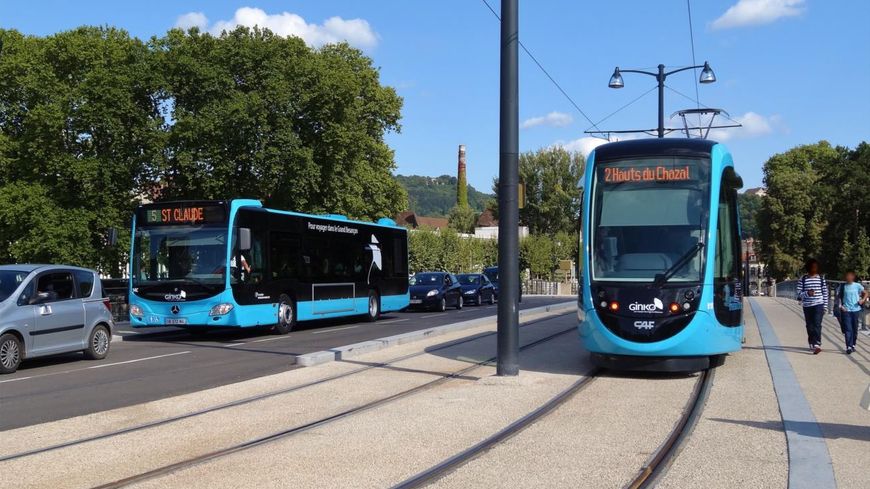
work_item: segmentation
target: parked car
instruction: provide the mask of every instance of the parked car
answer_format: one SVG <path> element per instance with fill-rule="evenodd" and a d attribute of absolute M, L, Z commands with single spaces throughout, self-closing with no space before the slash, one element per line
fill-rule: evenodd
<path fill-rule="evenodd" d="M 499 297 L 499 272 L 498 266 L 494 266 L 490 267 L 486 267 L 483 272 L 486 277 L 491 281 L 495 289 L 496 299 L 500 298 Z M 521 303 L 522 299 L 522 282 L 518 279 L 519 285 L 519 291 L 518 299 Z"/>
<path fill-rule="evenodd" d="M 444 312 L 448 306 L 453 306 L 460 310 L 464 304 L 459 281 L 455 275 L 444 272 L 420 272 L 410 278 L 410 308 L 435 309 Z"/>
<path fill-rule="evenodd" d="M 2 265 L 0 269 L 0 373 L 11 373 L 17 370 L 22 360 L 54 354 L 82 351 L 88 359 L 102 359 L 106 357 L 111 345 L 111 336 L 114 325 L 108 298 L 104 298 L 102 284 L 98 274 L 92 270 L 62 265 Z"/>
<path fill-rule="evenodd" d="M 496 297 L 494 285 L 491 282 L 484 274 L 471 273 L 467 274 L 461 274 L 457 276 L 461 286 L 464 304 L 473 304 L 481 305 L 485 302 L 491 304 L 495 303 Z"/>

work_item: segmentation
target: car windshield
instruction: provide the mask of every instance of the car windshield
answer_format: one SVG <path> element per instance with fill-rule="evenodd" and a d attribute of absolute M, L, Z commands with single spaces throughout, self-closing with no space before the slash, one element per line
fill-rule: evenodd
<path fill-rule="evenodd" d="M 463 285 L 476 285 L 480 284 L 481 280 L 481 275 L 474 274 L 470 275 L 459 275 L 459 282 Z"/>
<path fill-rule="evenodd" d="M 410 285 L 439 285 L 443 283 L 444 279 L 444 274 L 438 273 L 418 273 L 413 276 L 410 280 Z"/>
<path fill-rule="evenodd" d="M 596 165 L 593 186 L 591 231 L 592 235 L 591 251 L 592 279 L 598 281 L 651 282 L 656 276 L 666 272 L 685 255 L 705 243 L 708 214 L 710 180 L 708 163 L 700 159 L 658 157 L 610 161 Z M 678 270 L 671 270 L 670 282 L 700 282 L 703 268 L 703 253 L 695 253 L 683 261 Z"/>
<path fill-rule="evenodd" d="M 4 301 L 11 296 L 28 275 L 29 272 L 10 270 L 0 270 L 0 302 Z"/>
<path fill-rule="evenodd" d="M 137 229 L 134 242 L 133 287 L 153 285 L 172 282 L 190 282 L 206 288 L 213 288 L 224 284 L 224 276 L 227 259 L 227 231 L 226 227 L 210 226 L 166 226 L 160 227 Z"/>

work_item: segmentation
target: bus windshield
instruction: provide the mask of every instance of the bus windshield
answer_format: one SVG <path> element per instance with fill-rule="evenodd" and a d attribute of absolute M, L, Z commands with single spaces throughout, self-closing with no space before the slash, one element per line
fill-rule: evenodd
<path fill-rule="evenodd" d="M 133 252 L 133 287 L 144 287 L 168 284 L 189 284 L 202 291 L 215 292 L 222 289 L 225 282 L 225 270 L 227 259 L 227 228 L 220 226 L 163 226 L 150 228 L 144 227 L 136 230 Z"/>
<path fill-rule="evenodd" d="M 668 157 L 656 157 L 602 162 L 596 165 L 593 181 L 591 236 L 591 260 L 592 280 L 619 282 L 651 282 L 659 275 L 668 272 L 670 282 L 701 282 L 704 252 L 695 252 L 706 240 L 710 185 L 709 160 Z M 670 270 L 683 256 L 685 264 L 675 270 Z"/>

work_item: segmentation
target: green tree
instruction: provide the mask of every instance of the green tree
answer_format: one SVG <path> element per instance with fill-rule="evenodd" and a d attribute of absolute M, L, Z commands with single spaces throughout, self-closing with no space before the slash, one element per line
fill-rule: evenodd
<path fill-rule="evenodd" d="M 843 275 L 848 271 L 853 271 L 860 277 L 866 277 L 870 276 L 870 239 L 865 229 L 860 228 L 855 236 L 847 234 L 842 238 L 840 250 L 838 268 L 839 276 Z"/>
<path fill-rule="evenodd" d="M 124 246 L 106 247 L 104 235 L 108 227 L 125 228 L 152 163 L 161 157 L 163 119 L 156 96 L 161 81 L 148 46 L 121 30 L 108 27 L 82 27 L 44 37 L 26 36 L 14 30 L 0 30 L 3 51 L 0 60 L 0 226 L 0 262 L 17 261 L 64 262 L 98 268 L 107 273 L 118 273 L 124 257 Z"/>
<path fill-rule="evenodd" d="M 832 255 L 821 256 L 823 233 L 827 226 L 831 205 L 832 190 L 824 178 L 827 172 L 841 161 L 842 152 L 823 141 L 816 144 L 799 146 L 781 154 L 774 155 L 764 164 L 764 181 L 768 195 L 763 199 L 758 218 L 761 255 L 769 267 L 772 277 L 781 278 L 797 275 L 806 257 L 812 256 L 817 257 L 826 265 L 832 260 Z"/>
<path fill-rule="evenodd" d="M 525 207 L 518 212 L 521 224 L 528 226 L 531 234 L 545 234 L 552 235 L 560 231 L 571 232 L 576 230 L 581 208 L 581 202 L 578 187 L 585 165 L 585 160 L 580 153 L 570 153 L 562 148 L 554 147 L 521 154 L 519 158 L 519 175 L 525 186 Z M 494 179 L 493 190 L 498 195 L 498 179 Z M 491 204 L 497 216 L 497 200 Z"/>
<path fill-rule="evenodd" d="M 398 130 L 402 100 L 391 87 L 382 86 L 371 59 L 344 43 L 311 49 L 299 38 L 278 36 L 267 30 L 240 27 L 216 37 L 193 28 L 189 31 L 171 30 L 165 37 L 151 40 L 166 82 L 161 100 L 173 121 L 158 178 L 165 198 L 217 198 L 252 197 L 264 200 L 266 205 L 313 213 L 332 212 L 368 219 L 394 215 L 407 207 L 406 193 L 390 174 L 395 169 L 394 154 L 384 141 L 384 133 Z"/>
<path fill-rule="evenodd" d="M 413 175 L 406 176 L 397 174 L 396 179 L 408 192 L 409 209 L 420 215 L 429 216 L 447 216 L 449 212 L 456 204 L 456 188 L 458 184 L 458 180 L 455 176 L 443 175 L 436 177 Z M 472 185 L 466 185 L 469 206 L 479 213 L 485 210 L 487 201 L 493 196 L 476 190 Z"/>
<path fill-rule="evenodd" d="M 476 213 L 468 206 L 462 206 L 458 205 L 451 209 L 448 219 L 450 228 L 460 233 L 473 234 L 477 218 Z"/>
<path fill-rule="evenodd" d="M 750 238 L 759 238 L 759 231 L 757 218 L 761 208 L 763 197 L 753 194 L 742 193 L 738 195 L 739 214 L 740 218 L 742 235 L 743 239 Z"/>
<path fill-rule="evenodd" d="M 552 238 L 545 235 L 530 235 L 520 241 L 520 269 L 529 269 L 532 278 L 542 278 L 547 279 L 551 278 L 556 264 L 556 252 Z"/>

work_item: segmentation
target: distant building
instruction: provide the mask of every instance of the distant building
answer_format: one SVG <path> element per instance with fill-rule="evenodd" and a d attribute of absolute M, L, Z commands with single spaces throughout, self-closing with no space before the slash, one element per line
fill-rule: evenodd
<path fill-rule="evenodd" d="M 761 262 L 758 250 L 759 242 L 753 238 L 749 238 L 742 240 L 742 254 L 744 266 L 746 267 L 745 271 L 748 275 L 746 279 L 749 286 L 749 290 L 752 295 L 756 295 L 759 291 L 763 291 L 767 273 L 765 264 Z"/>
<path fill-rule="evenodd" d="M 754 195 L 760 197 L 762 197 L 766 196 L 766 189 L 762 187 L 754 187 L 756 188 L 751 188 L 747 189 L 744 193 L 748 195 Z"/>
<path fill-rule="evenodd" d="M 490 209 L 485 209 L 479 216 L 476 223 L 476 227 L 487 227 L 498 226 L 498 220 L 494 216 Z"/>
<path fill-rule="evenodd" d="M 400 225 L 410 229 L 417 229 L 423 227 L 432 229 L 437 231 L 448 228 L 448 218 L 419 216 L 414 212 L 409 210 L 403 212 L 396 216 L 394 220 Z"/>

